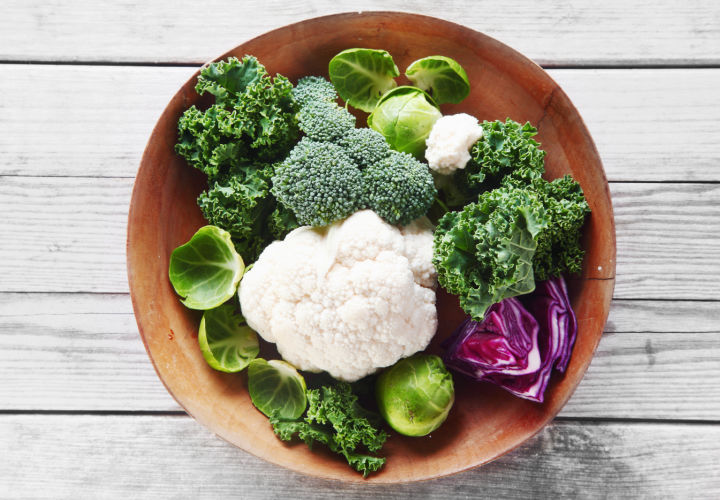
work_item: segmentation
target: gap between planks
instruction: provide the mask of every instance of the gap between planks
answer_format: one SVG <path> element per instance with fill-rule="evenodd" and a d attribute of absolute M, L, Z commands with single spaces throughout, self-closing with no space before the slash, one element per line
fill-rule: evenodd
<path fill-rule="evenodd" d="M 0 65 L 0 174 L 10 175 L 133 178 L 152 128 L 167 102 L 177 90 L 195 72 L 193 68 L 96 67 Z M 576 105 L 596 143 L 610 181 L 656 181 L 691 182 L 720 181 L 720 154 L 717 147 L 717 111 L 720 107 L 720 70 L 714 69 L 681 70 L 550 70 L 548 74 L 555 79 Z M 46 96 L 40 101 L 26 99 L 28 94 Z"/>

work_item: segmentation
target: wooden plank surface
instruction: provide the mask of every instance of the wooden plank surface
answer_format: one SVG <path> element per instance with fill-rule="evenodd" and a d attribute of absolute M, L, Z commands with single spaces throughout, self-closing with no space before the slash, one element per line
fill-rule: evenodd
<path fill-rule="evenodd" d="M 128 291 L 125 267 L 125 228 L 132 184 L 129 178 L 45 177 L 6 176 L 0 183 L 0 210 L 5 215 L 0 221 L 0 233 L 6 236 L 0 250 L 0 292 L 85 292 L 124 293 Z M 672 183 L 610 183 L 617 229 L 617 274 L 614 298 L 720 300 L 720 267 L 717 263 L 720 247 L 720 184 Z"/>
<path fill-rule="evenodd" d="M 709 498 L 720 496 L 720 478 L 717 467 L 720 456 L 720 425 L 698 424 L 556 422 L 520 448 L 488 465 L 438 480 L 400 485 L 376 487 L 366 484 L 350 485 L 307 477 L 264 462 L 218 439 L 187 417 L 165 416 L 10 415 L 0 415 L 0 470 L 15 472 L 0 475 L 0 490 L 17 497 L 52 498 L 116 498 L 120 497 L 167 498 L 213 498 L 238 497 L 249 499 L 281 498 L 348 499 L 381 498 L 398 499 L 433 498 L 487 498 Z"/>
<path fill-rule="evenodd" d="M 132 0 L 105 2 L 100 6 L 90 1 L 4 0 L 0 20 L 0 59 L 10 61 L 204 62 L 261 33 L 305 18 L 360 9 L 410 11 L 454 21 L 497 38 L 543 64 L 588 65 L 718 64 L 720 60 L 720 15 L 712 0 L 658 2 L 647 0 L 588 2 L 547 1 L 540 5 L 529 0 L 477 3 L 470 0 L 443 2 L 440 11 L 435 3 L 417 0 L 373 0 L 362 3 L 340 0 L 306 3 L 266 2 L 255 0 L 232 2 L 213 0 L 200 4 L 187 0 L 173 2 Z"/>
<path fill-rule="evenodd" d="M 157 378 L 140 340 L 128 296 L 108 294 L 0 294 L 0 405 L 0 410 L 109 411 L 181 411 Z M 607 329 L 587 374 L 560 416 L 567 417 L 696 420 L 720 421 L 720 309 L 715 302 L 679 302 L 653 301 L 620 301 L 613 302 Z"/>
<path fill-rule="evenodd" d="M 0 175 L 134 177 L 144 148 L 153 126 L 172 95 L 194 73 L 194 68 L 38 65 L 0 65 L 0 162 Z M 720 181 L 720 153 L 716 120 L 720 113 L 720 69 L 671 70 L 665 69 L 638 70 L 549 70 L 550 74 L 566 91 L 578 108 L 597 144 L 609 181 Z"/>

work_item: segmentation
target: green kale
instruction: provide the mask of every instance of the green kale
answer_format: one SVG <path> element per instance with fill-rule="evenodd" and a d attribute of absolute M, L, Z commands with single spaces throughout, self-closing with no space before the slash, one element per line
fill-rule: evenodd
<path fill-rule="evenodd" d="M 204 216 L 208 222 L 229 232 L 237 251 L 247 263 L 254 262 L 265 247 L 276 239 L 281 239 L 291 230 L 299 226 L 290 212 L 277 204 L 270 194 L 271 178 L 274 170 L 272 165 L 259 164 L 236 168 L 224 179 L 215 183 L 212 187 L 198 196 L 198 204 Z"/>
<path fill-rule="evenodd" d="M 297 116 L 298 107 L 292 94 L 292 85 L 288 79 L 280 75 L 271 78 L 263 66 L 253 56 L 247 56 L 241 60 L 234 58 L 212 64 L 202 69 L 196 89 L 201 94 L 207 92 L 215 96 L 215 103 L 203 111 L 192 105 L 178 120 L 179 137 L 175 149 L 191 165 L 207 174 L 211 182 L 225 175 L 229 170 L 248 163 L 271 162 L 283 157 L 298 139 Z"/>
<path fill-rule="evenodd" d="M 537 247 L 533 260 L 533 266 L 536 279 L 542 281 L 554 276 L 559 276 L 562 272 L 576 273 L 580 272 L 584 253 L 580 245 L 581 230 L 586 216 L 591 211 L 585 199 L 581 186 L 568 175 L 550 182 L 543 179 L 537 179 L 532 182 L 531 187 L 538 195 L 542 203 L 549 221 L 548 226 L 540 232 L 537 241 Z"/>
<path fill-rule="evenodd" d="M 544 162 L 545 152 L 539 148 L 540 144 L 533 139 L 538 130 L 528 123 L 521 125 L 509 118 L 505 121 L 482 122 L 483 135 L 471 149 L 471 159 L 464 169 L 457 170 L 452 177 L 438 176 L 437 186 L 444 204 L 452 208 L 462 207 L 469 202 L 475 201 L 480 193 L 496 188 L 507 178 L 517 180 L 527 184 L 541 177 L 544 172 Z"/>
<path fill-rule="evenodd" d="M 461 307 L 476 321 L 481 321 L 488 306 L 503 299 L 531 292 L 535 288 L 533 268 L 533 260 L 539 235 L 548 225 L 548 219 L 539 196 L 531 189 L 513 186 L 504 186 L 480 195 L 477 202 L 466 205 L 461 211 L 447 213 L 439 221 L 434 234 L 434 246 L 433 263 L 438 273 L 439 283 L 449 292 L 459 296 Z"/>
<path fill-rule="evenodd" d="M 363 172 L 364 206 L 373 210 L 390 224 L 397 225 L 406 225 L 425 214 L 432 204 L 437 192 L 434 185 L 432 176 L 426 165 L 418 161 L 411 154 L 392 151 L 387 158 L 368 167 Z"/>
<path fill-rule="evenodd" d="M 351 466 L 365 477 L 371 472 L 379 470 L 385 464 L 385 459 L 363 453 L 357 449 L 361 446 L 373 454 L 380 450 L 387 438 L 385 431 L 379 428 L 381 420 L 379 416 L 362 408 L 357 401 L 357 397 L 352 392 L 350 385 L 346 383 L 339 383 L 333 386 L 326 386 L 306 391 L 309 406 L 304 420 L 283 420 L 271 415 L 270 421 L 275 432 L 281 440 L 289 441 L 295 434 L 311 448 L 314 442 L 319 442 L 329 447 L 333 452 L 343 455 Z"/>

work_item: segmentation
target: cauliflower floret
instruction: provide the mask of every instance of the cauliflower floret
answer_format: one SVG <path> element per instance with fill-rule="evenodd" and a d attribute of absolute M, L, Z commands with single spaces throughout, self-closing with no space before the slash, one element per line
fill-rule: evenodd
<path fill-rule="evenodd" d="M 417 221 L 403 228 L 392 227 L 371 210 L 364 210 L 326 228 L 301 227 L 288 234 L 284 241 L 276 241 L 266 248 L 242 280 L 239 295 L 243 314 L 249 325 L 267 341 L 275 343 L 283 359 L 301 369 L 309 371 L 325 371 L 339 380 L 354 381 L 425 348 L 435 333 L 437 326 L 434 290 L 436 275 L 432 262 L 432 232 L 427 221 Z"/>
<path fill-rule="evenodd" d="M 436 121 L 426 141 L 427 148 L 425 154 L 430 168 L 444 175 L 451 174 L 458 169 L 464 169 L 470 158 L 469 151 L 473 144 L 480 139 L 483 133 L 482 128 L 479 124 L 477 119 L 467 114 L 462 113 L 444 116 Z"/>

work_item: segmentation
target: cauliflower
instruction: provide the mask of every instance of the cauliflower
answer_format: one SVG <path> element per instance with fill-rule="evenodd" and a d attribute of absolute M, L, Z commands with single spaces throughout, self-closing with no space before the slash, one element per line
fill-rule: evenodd
<path fill-rule="evenodd" d="M 338 380 L 355 381 L 425 348 L 435 333 L 437 325 L 435 294 L 436 273 L 432 263 L 432 232 L 427 221 L 418 220 L 403 228 L 391 226 L 370 210 L 362 210 L 344 220 L 323 228 L 301 227 L 290 232 L 283 241 L 277 241 L 268 246 L 242 280 L 239 295 L 243 314 L 248 324 L 266 340 L 275 343 L 283 359 L 303 370 L 327 372 Z"/>
<path fill-rule="evenodd" d="M 441 174 L 451 174 L 458 169 L 464 169 L 470 158 L 469 151 L 473 144 L 482 137 L 483 131 L 477 119 L 467 114 L 462 113 L 442 117 L 436 121 L 426 141 L 427 148 L 425 154 L 430 168 Z"/>

